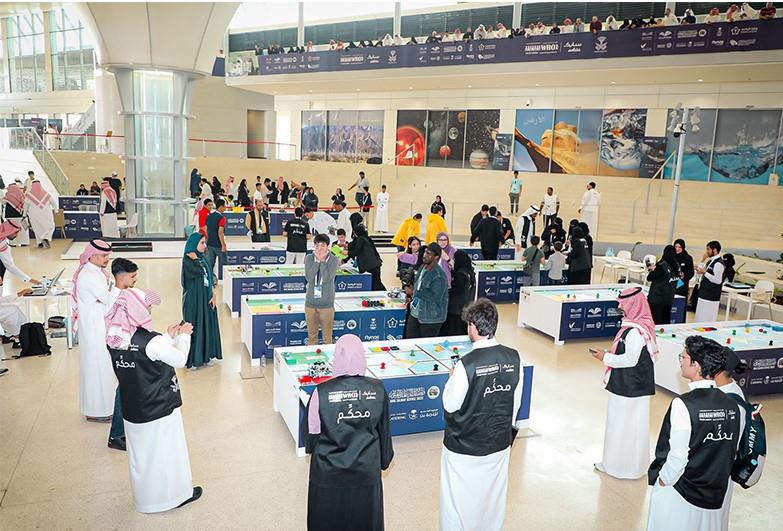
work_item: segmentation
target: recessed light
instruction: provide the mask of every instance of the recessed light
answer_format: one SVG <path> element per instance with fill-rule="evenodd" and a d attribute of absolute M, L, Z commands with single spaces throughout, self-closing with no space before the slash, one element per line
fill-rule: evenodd
<path fill-rule="evenodd" d="M 703 79 L 698 79 L 697 81 L 701 83 L 703 82 Z"/>
<path fill-rule="evenodd" d="M 307 91 L 310 93 L 311 93 L 314 91 L 312 90 Z"/>
<path fill-rule="evenodd" d="M 413 90 L 413 87 L 411 86 L 408 87 L 409 90 Z"/>
<path fill-rule="evenodd" d="M 361 89 L 359 88 L 357 88 L 356 91 L 361 91 Z"/>
<path fill-rule="evenodd" d="M 535 86 L 538 87 L 541 85 L 539 83 L 535 83 Z"/>
<path fill-rule="evenodd" d="M 611 82 L 609 83 L 613 85 L 617 83 L 615 81 L 611 81 Z"/>
<path fill-rule="evenodd" d="M 471 88 L 472 88 L 472 85 L 469 85 L 466 87 Z"/>

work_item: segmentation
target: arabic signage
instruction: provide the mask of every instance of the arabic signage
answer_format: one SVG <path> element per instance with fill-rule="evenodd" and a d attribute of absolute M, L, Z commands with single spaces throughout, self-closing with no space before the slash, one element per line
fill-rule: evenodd
<path fill-rule="evenodd" d="M 783 348 L 764 349 L 736 352 L 742 361 L 746 363 L 750 369 L 747 373 L 742 374 L 738 379 L 738 383 L 748 396 L 753 396 L 765 394 L 783 393 Z"/>
<path fill-rule="evenodd" d="M 524 275 L 523 271 L 499 270 L 494 270 L 490 271 L 477 271 L 477 297 L 482 297 L 497 302 L 515 302 L 519 300 L 520 291 Z"/>
<path fill-rule="evenodd" d="M 267 295 L 301 293 L 306 292 L 306 280 L 305 275 L 295 276 L 231 277 L 232 291 L 231 312 L 240 312 L 241 300 L 242 295 L 253 295 L 262 294 Z M 371 291 L 371 276 L 368 272 L 335 276 L 335 292 L 356 292 Z"/>
<path fill-rule="evenodd" d="M 484 260 L 483 254 L 480 247 L 457 247 L 457 249 L 465 252 L 470 257 L 472 261 Z M 515 252 L 515 248 L 500 248 L 498 251 L 497 260 L 514 260 Z"/>
<path fill-rule="evenodd" d="M 224 262 L 223 254 L 219 255 L 219 279 L 222 280 L 223 276 L 223 266 L 228 265 L 232 266 L 245 265 L 281 265 L 286 263 L 286 254 L 285 250 L 279 249 L 255 249 L 233 250 L 229 250 L 225 253 L 225 260 Z"/>
<path fill-rule="evenodd" d="M 604 32 L 593 34 L 588 32 L 519 38 L 365 48 L 297 54 L 281 54 L 259 57 L 259 75 L 264 75 L 440 66 L 507 63 L 583 59 L 634 57 L 769 50 L 783 49 L 783 18 L 767 21 L 744 21 L 732 23 L 702 24 Z"/>
<path fill-rule="evenodd" d="M 605 300 L 607 301 L 563 302 L 561 306 L 560 332 L 559 339 L 563 340 L 599 337 L 611 337 L 615 336 L 620 326 L 621 318 L 616 300 Z M 671 312 L 671 323 L 685 323 L 685 311 L 686 301 L 684 297 L 676 296 Z"/>
<path fill-rule="evenodd" d="M 245 222 L 247 212 L 225 212 L 226 224 L 224 230 L 225 236 L 245 236 L 248 231 Z M 294 211 L 269 211 L 269 227 L 270 235 L 282 235 L 283 229 L 288 220 L 294 219 Z M 328 212 L 333 218 L 337 219 L 338 213 L 334 212 Z"/>

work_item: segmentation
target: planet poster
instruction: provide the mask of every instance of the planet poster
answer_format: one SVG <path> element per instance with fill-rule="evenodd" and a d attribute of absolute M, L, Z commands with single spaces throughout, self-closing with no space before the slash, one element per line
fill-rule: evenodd
<path fill-rule="evenodd" d="M 467 112 L 463 111 L 429 111 L 427 125 L 428 132 L 427 141 L 427 157 L 424 165 L 430 167 L 463 168 L 466 118 Z"/>
<path fill-rule="evenodd" d="M 551 156 L 551 145 L 544 145 L 543 140 L 547 131 L 552 131 L 554 113 L 554 109 L 521 109 L 516 111 L 514 138 L 513 170 L 524 172 L 549 172 Z"/>
<path fill-rule="evenodd" d="M 358 122 L 356 138 L 357 140 L 357 158 L 359 162 L 378 164 L 382 164 L 383 148 L 384 116 L 384 111 L 378 110 L 376 111 L 359 111 L 358 116 Z"/>
<path fill-rule="evenodd" d="M 608 109 L 604 111 L 601 127 L 599 154 L 599 163 L 598 174 L 607 176 L 638 177 L 643 157 L 643 140 L 645 136 L 647 113 L 647 109 Z"/>
<path fill-rule="evenodd" d="M 511 159 L 513 135 L 509 133 L 497 133 L 495 136 L 492 161 L 492 169 L 497 170 L 508 171 Z"/>
<path fill-rule="evenodd" d="M 358 111 L 341 111 L 328 111 L 327 120 L 327 160 L 334 162 L 357 162 L 357 139 Z"/>
<path fill-rule="evenodd" d="M 718 113 L 710 172 L 710 182 L 757 184 L 766 185 L 776 165 L 783 164 L 783 153 L 778 152 L 777 145 L 781 121 L 781 110 L 721 109 Z"/>
<path fill-rule="evenodd" d="M 398 110 L 397 115 L 396 143 L 395 148 L 395 164 L 403 166 L 424 166 L 426 154 L 427 120 L 428 111 L 424 110 Z"/>
<path fill-rule="evenodd" d="M 592 175 L 596 173 L 598 162 L 599 143 L 602 114 L 602 110 L 556 110 L 553 127 L 545 131 L 540 141 L 540 146 L 544 152 L 551 145 L 551 172 L 581 175 Z"/>
<path fill-rule="evenodd" d="M 301 160 L 322 161 L 326 159 L 326 111 L 302 111 L 301 134 Z"/>
<path fill-rule="evenodd" d="M 699 109 L 696 115 L 690 115 L 690 119 L 698 123 L 697 127 L 690 126 L 685 137 L 685 147 L 683 157 L 681 179 L 696 181 L 707 181 L 709 177 L 709 170 L 716 124 L 717 109 Z M 673 132 L 673 125 L 682 121 L 682 109 L 669 109 L 667 120 L 667 138 L 665 159 L 675 153 L 679 145 L 679 138 L 675 138 Z M 669 179 L 673 178 L 675 158 L 673 157 L 664 170 L 664 178 Z"/>
<path fill-rule="evenodd" d="M 495 145 L 495 138 L 499 131 L 500 110 L 467 110 L 467 126 L 465 134 L 464 168 L 487 170 L 492 168 L 492 161 Z"/>

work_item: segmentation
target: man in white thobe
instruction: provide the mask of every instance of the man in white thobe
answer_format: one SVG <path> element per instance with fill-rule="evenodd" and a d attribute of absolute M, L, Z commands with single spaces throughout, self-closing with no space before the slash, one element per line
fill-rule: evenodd
<path fill-rule="evenodd" d="M 101 182 L 101 190 L 99 210 L 101 229 L 103 237 L 112 238 L 120 238 L 117 216 L 118 206 L 118 198 L 116 192 L 111 186 L 107 177 Z"/>
<path fill-rule="evenodd" d="M 170 325 L 165 334 L 153 332 L 149 307 L 161 301 L 156 293 L 135 288 L 122 290 L 106 317 L 105 341 L 111 356 L 111 363 L 119 384 L 134 505 L 137 512 L 152 513 L 167 511 L 197 500 L 202 495 L 202 487 L 193 487 L 188 451 L 181 412 L 182 401 L 175 368 L 183 368 L 186 364 L 193 329 L 191 323 L 178 323 Z"/>
<path fill-rule="evenodd" d="M 330 245 L 337 240 L 336 231 L 336 220 L 329 214 L 323 211 L 315 211 L 305 208 L 304 211 L 304 216 L 309 225 L 311 234 L 324 234 L 330 238 Z"/>
<path fill-rule="evenodd" d="M 73 296 L 74 302 L 73 318 L 78 334 L 80 354 L 80 404 L 81 412 L 89 421 L 106 422 L 111 418 L 114 407 L 117 380 L 113 373 L 109 356 L 105 341 L 105 329 L 104 318 L 120 291 L 111 284 L 107 269 L 111 249 L 110 245 L 101 240 L 90 240 L 80 258 L 80 264 L 73 278 Z"/>
<path fill-rule="evenodd" d="M 336 228 L 345 230 L 346 236 L 346 240 L 351 241 L 353 236 L 353 230 L 350 218 L 350 211 L 346 207 L 346 202 L 334 203 L 334 208 L 338 213 Z"/>
<path fill-rule="evenodd" d="M 376 232 L 380 232 L 384 233 L 388 232 L 388 221 L 389 195 L 386 191 L 386 185 L 382 185 L 381 190 L 376 197 L 375 225 L 374 227 Z"/>
<path fill-rule="evenodd" d="M 463 314 L 473 346 L 472 351 L 456 364 L 444 388 L 443 401 L 446 423 L 441 460 L 440 487 L 440 530 L 445 531 L 469 530 L 494 531 L 503 529 L 508 481 L 508 469 L 512 442 L 516 434 L 515 420 L 521 405 L 523 384 L 521 358 L 516 350 L 500 345 L 494 337 L 498 320 L 497 307 L 487 299 L 480 299 L 468 305 Z"/>
<path fill-rule="evenodd" d="M 590 182 L 587 186 L 587 190 L 583 195 L 580 207 L 578 211 L 580 215 L 580 220 L 587 224 L 591 235 L 596 238 L 598 227 L 600 200 L 601 200 L 600 194 L 596 189 L 596 182 Z"/>
<path fill-rule="evenodd" d="M 4 208 L 3 216 L 6 221 L 13 221 L 19 228 L 24 227 L 23 219 L 24 217 L 25 195 L 21 181 L 18 180 L 8 185 L 3 201 Z M 13 246 L 19 245 L 24 246 L 29 245 L 29 231 L 26 229 L 19 231 L 18 237 L 15 238 Z"/>
<path fill-rule="evenodd" d="M 717 320 L 723 281 L 723 277 L 725 268 L 721 255 L 721 244 L 717 241 L 710 241 L 706 246 L 706 252 L 707 260 L 696 267 L 696 272 L 702 276 L 699 285 L 696 313 L 694 322 L 713 322 Z"/>
<path fill-rule="evenodd" d="M 30 189 L 26 194 L 24 210 L 29 220 L 37 241 L 37 246 L 49 248 L 55 229 L 54 216 L 53 212 L 59 208 L 54 199 L 43 187 L 40 181 L 36 180 L 32 182 Z"/>

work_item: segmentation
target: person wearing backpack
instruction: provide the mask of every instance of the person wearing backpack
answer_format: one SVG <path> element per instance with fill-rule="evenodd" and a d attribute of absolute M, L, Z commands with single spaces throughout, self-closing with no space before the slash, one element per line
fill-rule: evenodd
<path fill-rule="evenodd" d="M 656 263 L 653 256 L 649 262 L 645 257 L 645 263 L 648 270 L 647 280 L 650 284 L 647 298 L 653 318 L 655 324 L 671 324 L 671 313 L 679 276 L 678 265 L 675 248 L 671 245 L 667 245 L 664 249 L 660 260 Z"/>
<path fill-rule="evenodd" d="M 655 459 L 648 470 L 648 481 L 652 487 L 647 531 L 718 531 L 724 528 L 722 508 L 737 453 L 739 441 L 745 425 L 745 410 L 733 399 L 718 389 L 715 378 L 726 367 L 726 352 L 723 346 L 712 340 L 701 336 L 689 336 L 685 341 L 685 347 L 680 356 L 681 373 L 689 382 L 689 392 L 674 398 L 664 418 L 655 451 Z"/>

